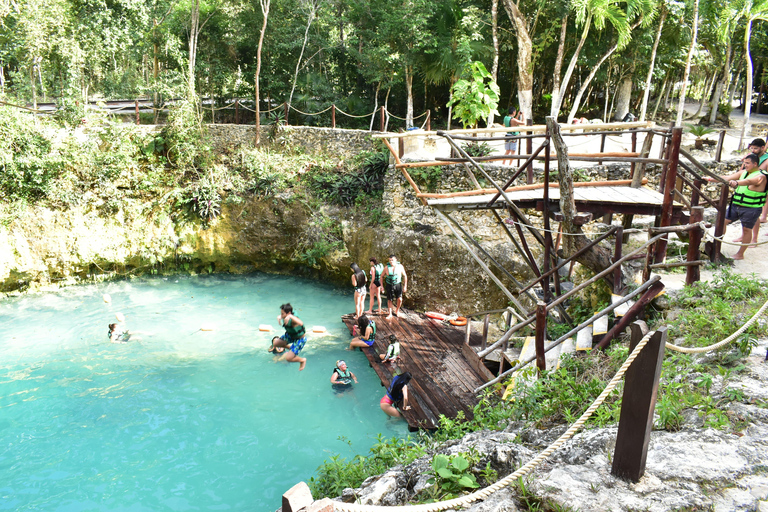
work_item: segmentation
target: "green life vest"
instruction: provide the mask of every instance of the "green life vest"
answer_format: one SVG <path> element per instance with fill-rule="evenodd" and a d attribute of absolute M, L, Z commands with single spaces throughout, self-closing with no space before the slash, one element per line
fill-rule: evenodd
<path fill-rule="evenodd" d="M 345 372 L 341 370 L 337 367 L 335 367 L 334 370 L 339 376 L 336 383 L 343 384 L 349 384 L 352 380 L 351 376 L 351 372 L 348 368 Z"/>
<path fill-rule="evenodd" d="M 385 358 L 386 360 L 393 359 L 399 357 L 400 351 L 400 346 L 399 342 L 396 342 L 389 345 L 387 351 Z"/>
<path fill-rule="evenodd" d="M 757 165 L 762 165 L 765 160 L 768 159 L 768 153 L 765 154 L 759 157 L 759 164 Z"/>
<path fill-rule="evenodd" d="M 392 285 L 401 283 L 401 277 L 400 270 L 402 269 L 402 265 L 398 262 L 393 266 L 388 263 L 387 268 L 388 266 L 388 272 L 386 276 L 386 283 Z"/>
<path fill-rule="evenodd" d="M 296 341 L 304 337 L 306 331 L 303 325 L 299 325 L 287 324 L 284 323 L 284 327 L 286 334 L 291 340 Z"/>
<path fill-rule="evenodd" d="M 767 194 L 766 191 L 766 186 L 763 187 L 763 191 L 761 192 L 750 190 L 747 185 L 740 185 L 735 190 L 733 198 L 733 204 L 739 206 L 751 208 L 761 208 L 765 203 Z M 745 170 L 740 179 L 748 179 L 762 174 L 768 178 L 768 172 L 757 169 L 748 175 Z"/>
<path fill-rule="evenodd" d="M 371 336 L 366 340 L 370 341 L 375 340 L 376 332 L 376 325 L 375 321 L 371 320 L 369 325 L 372 329 Z M 365 332 L 361 334 L 361 339 L 365 339 L 367 338 L 362 338 L 362 336 L 365 336 Z"/>
<path fill-rule="evenodd" d="M 379 263 L 374 266 L 375 274 L 375 280 L 380 280 L 381 275 L 384 269 L 384 265 L 381 263 Z"/>

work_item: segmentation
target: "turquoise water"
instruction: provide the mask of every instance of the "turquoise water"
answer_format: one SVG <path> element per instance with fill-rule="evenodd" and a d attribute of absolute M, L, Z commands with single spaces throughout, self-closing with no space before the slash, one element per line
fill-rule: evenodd
<path fill-rule="evenodd" d="M 345 352 L 350 337 L 339 317 L 354 309 L 352 292 L 302 279 L 258 274 L 251 276 L 172 277 L 135 280 L 67 288 L 57 292 L 0 301 L 0 510 L 93 511 L 274 510 L 280 506 L 282 493 L 301 480 L 308 480 L 323 460 L 338 452 L 346 457 L 367 452 L 377 435 L 405 437 L 406 423 L 386 417 L 377 405 L 384 391 L 361 351 Z M 276 362 L 266 349 L 273 334 L 258 331 L 259 324 L 271 324 L 276 331 L 280 304 L 290 302 L 307 326 L 326 326 L 328 335 L 311 334 L 302 355 L 308 358 L 306 370 L 299 372 L 297 363 Z M 328 381 L 336 360 L 343 357 L 361 382 L 350 391 L 335 393 Z M 127 344 L 111 344 L 107 337 L 108 325 L 119 311 L 125 315 L 128 329 L 145 333 Z M 211 325 L 214 331 L 200 331 L 202 325 Z M 103 294 L 111 295 L 111 303 L 104 302 Z"/>

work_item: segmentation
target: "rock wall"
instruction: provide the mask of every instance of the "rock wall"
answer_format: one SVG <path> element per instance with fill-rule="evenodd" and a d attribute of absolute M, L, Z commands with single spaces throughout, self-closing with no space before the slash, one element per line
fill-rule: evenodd
<path fill-rule="evenodd" d="M 284 126 L 277 132 L 270 126 L 262 126 L 261 131 L 261 140 L 270 142 L 277 146 L 294 148 L 299 147 L 309 153 L 315 152 L 321 149 L 326 154 L 337 155 L 341 158 L 347 158 L 355 155 L 360 152 L 373 150 L 376 146 L 376 141 L 370 137 L 373 132 L 335 128 L 296 126 Z M 255 125 L 216 124 L 207 126 L 207 130 L 210 136 L 214 151 L 219 152 L 230 151 L 245 146 L 252 146 L 255 139 Z"/>

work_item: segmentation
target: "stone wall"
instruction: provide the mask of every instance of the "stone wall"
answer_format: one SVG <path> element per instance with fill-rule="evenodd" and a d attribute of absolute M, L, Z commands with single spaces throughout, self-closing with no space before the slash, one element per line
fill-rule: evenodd
<path fill-rule="evenodd" d="M 368 131 L 333 128 L 298 126 L 283 126 L 277 134 L 271 126 L 263 126 L 261 130 L 261 141 L 282 147 L 300 147 L 308 153 L 319 152 L 336 155 L 343 158 L 348 158 L 362 151 L 372 150 L 376 147 L 375 140 L 370 137 L 373 132 Z M 214 151 L 218 152 L 231 151 L 244 146 L 252 146 L 255 139 L 255 125 L 216 124 L 207 125 L 207 130 L 211 137 Z"/>

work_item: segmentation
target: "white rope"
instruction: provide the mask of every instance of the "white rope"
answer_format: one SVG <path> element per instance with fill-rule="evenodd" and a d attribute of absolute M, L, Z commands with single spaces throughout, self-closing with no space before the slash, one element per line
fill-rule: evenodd
<path fill-rule="evenodd" d="M 318 115 L 323 113 L 331 109 L 332 105 L 321 111 L 314 113 L 309 113 L 303 112 L 297 109 L 292 105 L 289 105 L 289 108 L 294 111 L 303 115 L 312 116 Z"/>
<path fill-rule="evenodd" d="M 355 115 L 349 114 L 343 111 L 338 107 L 336 107 L 336 111 L 346 116 L 353 118 L 365 118 L 375 114 L 375 112 L 372 114 L 359 115 Z"/>
<path fill-rule="evenodd" d="M 731 335 L 718 343 L 705 347 L 682 347 L 674 345 L 670 343 L 666 343 L 666 347 L 674 351 L 691 354 L 694 353 L 702 353 L 718 349 L 734 340 L 752 325 L 768 308 L 768 299 L 759 310 L 751 317 L 749 321 Z"/>
<path fill-rule="evenodd" d="M 393 117 L 399 120 L 406 121 L 406 118 L 402 118 L 395 115 L 390 112 L 386 109 L 385 110 L 389 116 Z M 427 114 L 427 112 L 425 112 L 419 115 L 420 116 L 413 117 L 413 121 L 414 120 L 418 119 Z"/>
<path fill-rule="evenodd" d="M 533 459 L 516 471 L 504 478 L 485 488 L 468 495 L 441 502 L 424 504 L 399 506 L 398 509 L 407 512 L 436 512 L 459 507 L 463 507 L 476 501 L 484 499 L 534 470 L 541 463 L 575 434 L 581 428 L 619 383 L 625 372 L 647 344 L 654 332 L 650 332 L 641 340 L 603 391 L 592 404 L 571 427 L 547 448 Z M 351 512 L 359 512 L 387 510 L 394 507 L 333 502 L 336 509 Z"/>
<path fill-rule="evenodd" d="M 744 244 L 742 243 L 725 241 L 723 237 L 716 237 L 708 232 L 707 231 L 706 235 L 713 240 L 718 241 L 724 244 L 728 245 L 737 246 L 741 247 L 746 246 L 750 247 L 768 244 L 768 241 L 760 242 L 752 241 L 748 244 Z"/>

